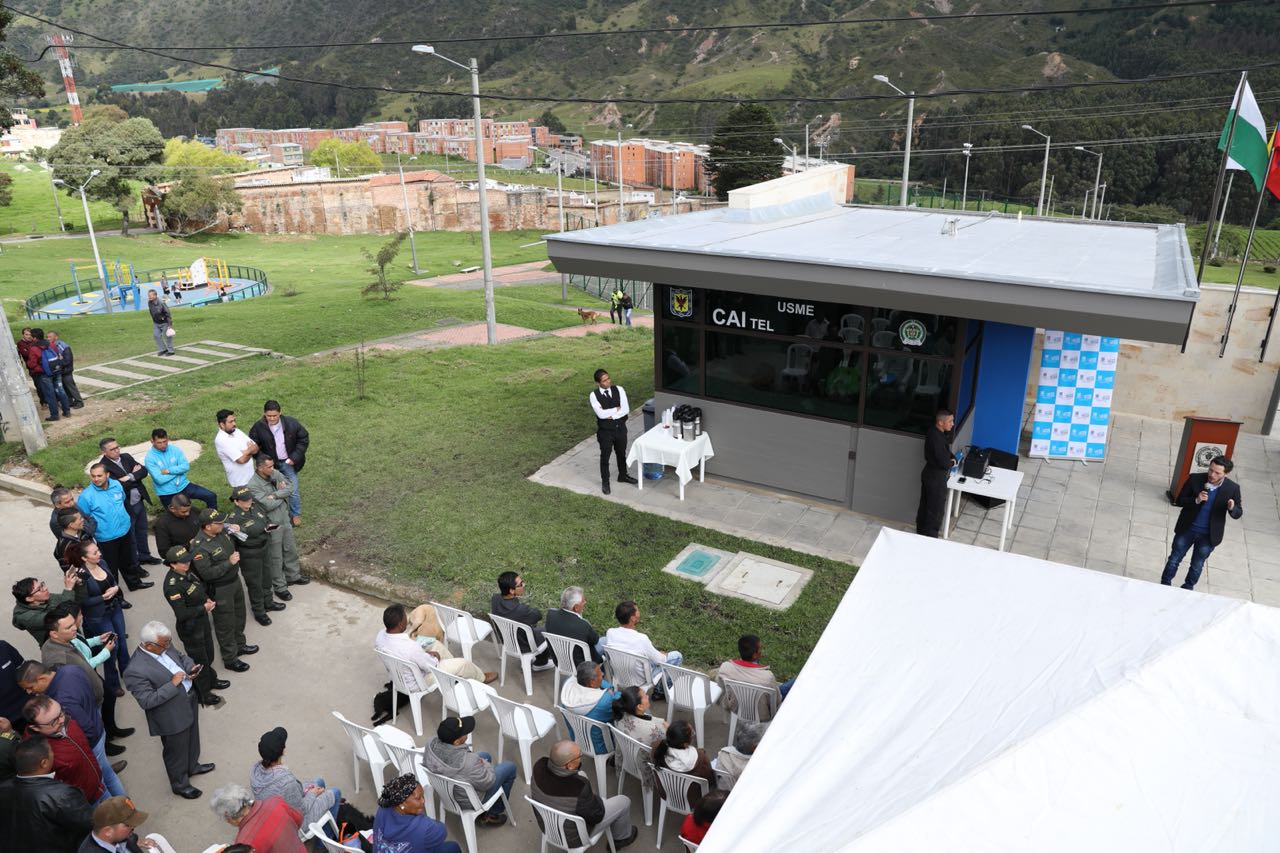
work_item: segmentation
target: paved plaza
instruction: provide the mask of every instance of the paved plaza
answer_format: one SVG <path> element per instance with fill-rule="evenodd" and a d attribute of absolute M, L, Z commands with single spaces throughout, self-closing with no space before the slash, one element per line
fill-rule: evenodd
<path fill-rule="evenodd" d="M 1178 422 L 1116 414 L 1104 463 L 1032 460 L 1023 453 L 1018 469 L 1025 474 L 1015 507 L 1009 549 L 1020 554 L 1157 582 L 1167 555 L 1178 510 L 1165 498 L 1183 426 Z M 735 535 L 855 564 L 863 561 L 882 526 L 914 531 L 914 525 L 889 522 L 808 498 L 788 495 L 708 475 L 703 484 L 694 479 L 686 488 L 686 501 L 679 501 L 675 475 L 669 468 L 661 481 L 646 481 L 643 491 L 617 484 L 607 498 L 599 490 L 598 446 L 593 435 L 533 475 L 534 480 Z M 1231 475 L 1242 487 L 1244 514 L 1240 522 L 1228 521 L 1225 538 L 1210 558 L 1197 590 L 1280 607 L 1280 440 L 1242 433 L 1234 454 L 1235 468 Z M 966 499 L 950 538 L 958 542 L 998 548 L 1003 506 L 988 510 Z M 627 424 L 631 440 L 643 433 L 642 418 L 635 414 Z M 905 480 L 917 481 L 918 469 L 901 472 Z"/>

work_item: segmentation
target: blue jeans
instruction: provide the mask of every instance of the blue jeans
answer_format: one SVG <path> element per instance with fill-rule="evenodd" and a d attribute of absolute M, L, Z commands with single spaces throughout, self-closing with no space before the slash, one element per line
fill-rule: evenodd
<path fill-rule="evenodd" d="M 127 647 L 125 621 L 122 609 L 117 606 L 103 619 L 86 620 L 87 636 L 95 636 L 109 632 L 116 633 L 116 648 L 114 654 L 103 663 L 104 684 L 106 689 L 113 690 L 121 684 L 122 675 L 131 660 Z"/>
<path fill-rule="evenodd" d="M 785 699 L 790 690 L 793 686 L 795 682 L 795 677 L 782 683 L 778 686 L 780 697 Z"/>
<path fill-rule="evenodd" d="M 50 420 L 57 420 L 60 404 L 63 414 L 70 415 L 70 401 L 63 386 L 60 376 L 52 377 L 46 374 L 39 374 L 36 378 L 41 397 L 50 408 Z"/>
<path fill-rule="evenodd" d="M 136 553 L 139 559 L 152 559 L 148 538 L 148 521 L 146 503 L 139 499 L 136 503 L 129 504 L 127 508 L 132 522 L 132 536 Z"/>
<path fill-rule="evenodd" d="M 482 794 L 482 799 L 487 800 L 501 788 L 509 799 L 518 770 L 514 762 L 502 762 L 494 766 L 495 778 L 494 785 L 487 791 Z M 487 813 L 494 815 L 504 814 L 505 809 L 503 799 L 498 799 Z M 481 751 L 478 755 L 486 761 L 492 761 L 491 754 Z"/>
<path fill-rule="evenodd" d="M 293 491 L 289 499 L 289 507 L 291 517 L 300 517 L 300 496 L 298 476 L 294 466 L 286 462 L 281 462 L 277 461 L 277 468 L 285 477 L 293 487 Z"/>
<path fill-rule="evenodd" d="M 1190 565 L 1182 588 L 1192 590 L 1200 578 L 1205 562 L 1214 549 L 1208 533 L 1198 533 L 1190 529 L 1176 535 L 1173 540 L 1171 552 L 1161 578 L 1161 584 L 1171 585 L 1180 564 L 1188 550 L 1193 549 Z"/>
<path fill-rule="evenodd" d="M 172 500 L 174 494 L 184 494 L 190 499 L 203 501 L 208 508 L 217 509 L 217 498 L 216 494 L 197 484 L 189 482 L 181 491 L 173 494 L 159 496 L 163 506 L 167 508 Z"/>
<path fill-rule="evenodd" d="M 105 732 L 92 747 L 93 753 L 99 765 L 103 783 L 108 796 L 126 796 L 126 792 L 120 780 L 112 768 L 105 752 L 106 737 Z"/>

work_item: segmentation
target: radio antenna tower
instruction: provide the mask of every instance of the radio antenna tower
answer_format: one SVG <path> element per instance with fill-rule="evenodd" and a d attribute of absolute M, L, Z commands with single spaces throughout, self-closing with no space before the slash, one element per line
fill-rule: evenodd
<path fill-rule="evenodd" d="M 55 48 L 55 53 L 58 59 L 59 68 L 62 74 L 73 125 L 80 125 L 83 117 L 81 106 L 75 84 L 71 58 L 66 46 L 73 43 L 74 37 L 70 34 L 55 33 L 46 37 L 46 41 Z"/>

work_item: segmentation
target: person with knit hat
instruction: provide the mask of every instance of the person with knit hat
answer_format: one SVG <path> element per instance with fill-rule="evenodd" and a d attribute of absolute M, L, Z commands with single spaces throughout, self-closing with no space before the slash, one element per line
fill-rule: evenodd
<path fill-rule="evenodd" d="M 425 793 L 413 774 L 406 774 L 393 779 L 384 786 L 378 801 L 378 810 L 375 815 L 372 839 L 373 849 L 401 851 L 405 853 L 461 853 L 461 846 L 447 838 L 447 830 L 444 824 L 425 815 Z"/>
<path fill-rule="evenodd" d="M 502 762 L 495 765 L 490 754 L 486 752 L 472 752 L 467 745 L 467 739 L 474 730 L 476 723 L 474 716 L 449 716 L 439 724 L 436 736 L 425 746 L 422 760 L 424 768 L 429 772 L 471 784 L 482 801 L 487 801 L 500 789 L 508 800 L 518 771 L 514 762 Z M 480 815 L 477 822 L 483 826 L 500 826 L 506 822 L 504 797 L 499 797 L 489 810 Z M 460 802 L 459 807 L 466 807 L 470 804 Z"/>
<path fill-rule="evenodd" d="M 262 800 L 278 795 L 290 806 L 303 814 L 303 825 L 308 826 L 323 819 L 325 812 L 330 812 L 336 820 L 341 798 L 340 789 L 327 789 L 324 780 L 319 778 L 312 784 L 304 785 L 283 762 L 288 732 L 284 727 L 277 727 L 262 735 L 258 743 L 258 751 L 262 760 L 253 765 L 250 772 L 251 789 L 255 799 Z"/>
<path fill-rule="evenodd" d="M 120 853 L 136 853 L 155 848 L 155 843 L 148 839 L 140 839 L 134 831 L 148 819 L 148 813 L 137 810 L 131 799 L 124 796 L 115 796 L 105 800 L 93 810 L 93 830 L 80 846 L 77 853 L 101 853 L 105 850 Z"/>

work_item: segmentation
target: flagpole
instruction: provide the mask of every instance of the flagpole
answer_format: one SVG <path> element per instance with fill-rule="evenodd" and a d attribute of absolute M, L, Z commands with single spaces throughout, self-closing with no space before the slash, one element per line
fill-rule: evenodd
<path fill-rule="evenodd" d="M 1217 257 L 1220 242 L 1220 238 L 1229 202 L 1234 180 L 1234 170 L 1229 179 L 1221 210 L 1213 243 L 1213 248 L 1211 257 Z"/>
<path fill-rule="evenodd" d="M 1233 319 L 1238 306 L 1238 299 L 1247 265 L 1248 260 L 1255 234 L 1257 222 L 1263 202 L 1266 196 L 1265 183 L 1258 193 L 1258 198 L 1240 267 L 1231 303 L 1228 309 L 1226 323 L 1221 340 L 1219 358 L 1224 357 L 1225 352 Z"/>
<path fill-rule="evenodd" d="M 1248 72 L 1244 70 L 1231 106 L 1231 116 L 1226 143 L 1217 177 L 1210 207 L 1210 218 L 1206 225 L 1206 231 L 1197 273 L 1197 285 L 1202 287 L 1204 270 L 1209 250 L 1208 228 L 1212 223 L 1212 216 L 1218 210 L 1225 174 L 1240 108 L 1243 104 L 1244 87 L 1247 80 Z M 1185 354 L 1195 308 L 1193 304 L 1192 314 L 1188 321 L 1180 351 Z"/>
<path fill-rule="evenodd" d="M 1260 363 L 1264 361 L 1266 352 L 1277 311 L 1280 307 L 1280 289 L 1278 289 L 1277 294 L 1273 302 L 1273 306 L 1269 314 L 1267 326 L 1261 346 L 1259 358 Z M 1269 190 L 1268 180 L 1277 166 L 1277 156 L 1280 152 L 1280 137 L 1273 136 L 1273 142 L 1263 187 L 1260 193 L 1260 201 Z M 1255 226 L 1257 216 L 1255 212 Z M 1279 127 L 1277 133 L 1280 133 Z"/>

